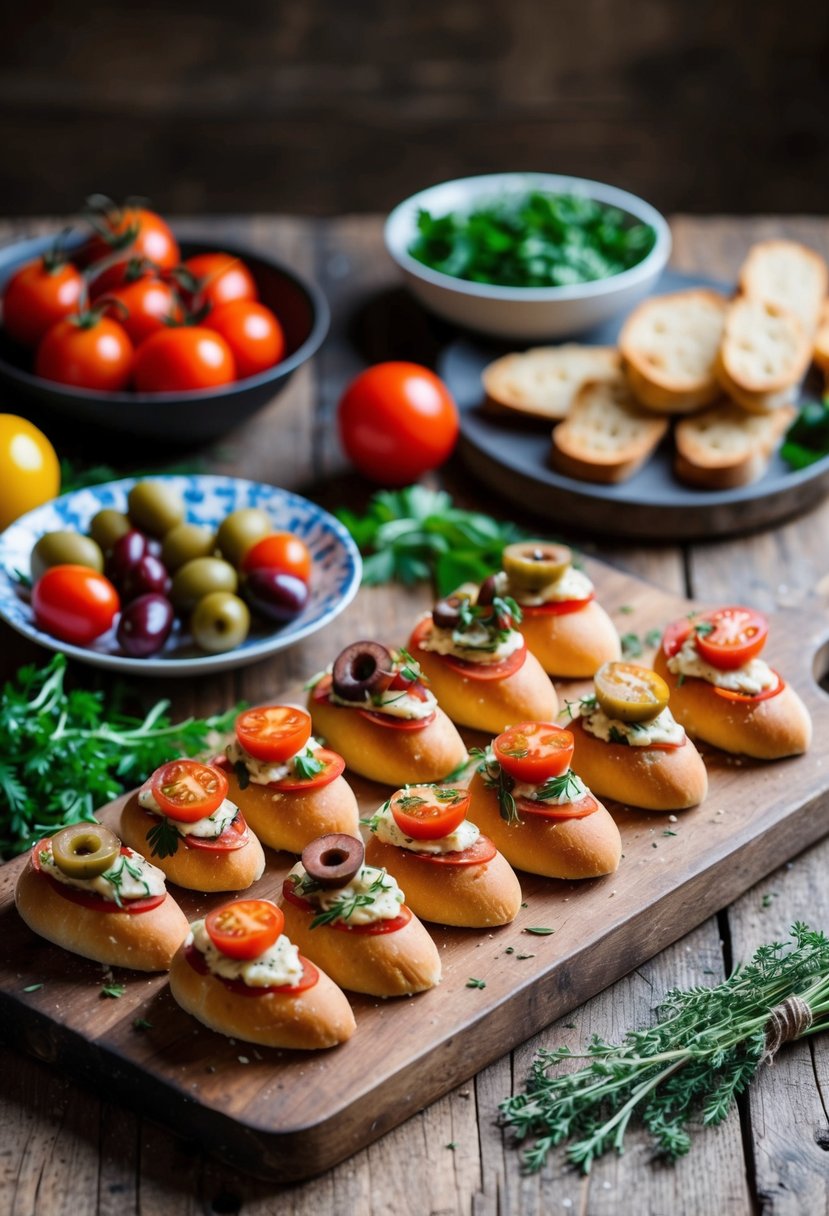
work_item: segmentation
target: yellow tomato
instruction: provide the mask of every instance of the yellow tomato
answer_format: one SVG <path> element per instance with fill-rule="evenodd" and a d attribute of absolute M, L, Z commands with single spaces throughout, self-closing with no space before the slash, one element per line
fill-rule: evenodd
<path fill-rule="evenodd" d="M 60 490 L 60 466 L 54 449 L 44 434 L 26 419 L 10 414 L 0 414 L 0 530 L 4 529 L 22 514 L 54 498 Z"/>

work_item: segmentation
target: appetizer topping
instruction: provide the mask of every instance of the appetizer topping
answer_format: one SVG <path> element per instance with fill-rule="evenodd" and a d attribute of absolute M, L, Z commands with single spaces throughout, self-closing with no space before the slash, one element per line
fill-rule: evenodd
<path fill-rule="evenodd" d="M 227 904 L 210 912 L 205 919 L 205 927 L 212 944 L 222 953 L 232 959 L 247 961 L 258 958 L 276 943 L 284 927 L 284 915 L 281 909 L 269 900 L 259 899 L 246 899 Z"/>
<path fill-rule="evenodd" d="M 162 896 L 166 893 L 164 873 L 138 853 L 120 844 L 118 853 L 110 867 L 101 873 L 90 877 L 80 877 L 66 872 L 58 862 L 53 850 L 54 838 L 37 846 L 37 857 L 40 869 L 58 882 L 79 890 L 94 894 L 121 907 L 123 903 L 155 896 Z"/>
<path fill-rule="evenodd" d="M 465 851 L 475 845 L 481 836 L 478 827 L 464 817 L 451 829 L 439 836 L 421 837 L 407 834 L 398 817 L 401 809 L 400 804 L 406 797 L 435 787 L 411 787 L 393 796 L 397 801 L 398 810 L 396 815 L 390 798 L 371 819 L 371 831 L 384 843 L 418 853 L 438 855 Z M 464 816 L 468 805 L 468 795 L 462 804 Z M 445 789 L 442 793 L 464 793 L 456 790 Z M 414 808 L 408 807 L 409 814 Z"/>
<path fill-rule="evenodd" d="M 533 594 L 539 592 L 558 581 L 572 566 L 572 551 L 565 545 L 533 540 L 509 545 L 503 550 L 502 565 L 510 585 L 516 592 Z"/>
<path fill-rule="evenodd" d="M 595 676 L 596 699 L 600 708 L 608 718 L 628 723 L 639 723 L 649 721 L 657 716 L 667 707 L 670 694 L 668 686 L 656 672 L 640 666 L 620 661 L 613 661 L 602 664 Z"/>
<path fill-rule="evenodd" d="M 741 607 L 724 607 L 705 614 L 693 623 L 694 640 L 700 656 L 707 662 L 721 670 L 732 670 L 742 667 L 762 651 L 768 636 L 768 623 L 761 614 L 750 609 Z"/>
<path fill-rule="evenodd" d="M 409 652 L 402 648 L 390 656 L 391 679 L 382 691 L 371 694 L 368 700 L 348 700 L 337 694 L 332 680 L 326 691 L 327 675 L 323 673 L 312 681 L 312 687 L 319 687 L 317 695 L 326 695 L 333 704 L 351 708 L 357 708 L 370 715 L 378 715 L 407 720 L 425 720 L 433 717 L 437 706 L 436 698 L 425 686 L 419 665 Z"/>
<path fill-rule="evenodd" d="M 273 784 L 288 778 L 295 778 L 305 781 L 323 770 L 324 765 L 317 755 L 322 749 L 321 741 L 310 737 L 305 744 L 293 755 L 280 762 L 261 760 L 248 753 L 237 738 L 226 745 L 225 754 L 230 765 L 235 770 L 240 787 L 244 788 L 250 783 L 261 785 Z"/>
<path fill-rule="evenodd" d="M 677 653 L 666 661 L 670 671 L 681 677 L 695 677 L 700 678 L 717 687 L 748 695 L 753 695 L 776 688 L 780 682 L 779 676 L 762 659 L 756 658 L 750 660 L 740 668 L 724 671 L 703 660 L 697 652 L 693 639 L 689 639 Z"/>
<path fill-rule="evenodd" d="M 703 679 L 718 688 L 750 696 L 778 688 L 781 682 L 779 677 L 758 655 L 766 640 L 768 627 L 764 617 L 748 608 L 727 607 L 674 622 L 666 630 L 662 644 L 669 670 L 681 678 L 694 677 Z"/>
<path fill-rule="evenodd" d="M 344 833 L 329 833 L 310 842 L 302 851 L 301 861 L 306 873 L 321 889 L 342 888 L 352 881 L 363 865 L 365 850 L 362 840 Z"/>
<path fill-rule="evenodd" d="M 405 836 L 418 840 L 435 840 L 455 831 L 465 817 L 471 801 L 468 791 L 446 786 L 420 785 L 407 787 L 396 792 L 389 801 L 392 815 L 397 826 Z"/>
<path fill-rule="evenodd" d="M 559 776 L 568 769 L 573 756 L 574 744 L 572 733 L 566 729 L 555 724 L 529 722 L 511 727 L 496 738 L 492 745 L 493 754 L 500 767 L 515 781 L 534 783 L 543 783 L 549 778 Z"/>
<path fill-rule="evenodd" d="M 348 925 L 363 925 L 382 920 L 396 920 L 400 915 L 404 894 L 393 877 L 384 870 L 363 864 L 349 882 L 337 888 L 324 888 L 306 871 L 302 862 L 298 862 L 290 872 L 288 879 L 293 882 L 293 892 L 319 910 L 311 922 L 311 929 L 336 922 Z"/>
<path fill-rule="evenodd" d="M 88 879 L 97 877 L 111 868 L 120 854 L 121 842 L 109 829 L 97 824 L 78 824 L 64 828 L 52 837 L 51 846 L 53 860 L 63 875 L 73 878 Z"/>
<path fill-rule="evenodd" d="M 523 782 L 514 782 L 512 792 L 514 797 L 551 805 L 562 806 L 579 801 L 589 792 L 588 787 L 572 770 L 568 770 L 560 775 L 539 783 Z"/>
<path fill-rule="evenodd" d="M 461 606 L 468 598 L 457 593 L 438 600 L 432 611 L 432 617 L 435 627 L 444 630 L 454 630 L 460 622 L 460 612 Z"/>
<path fill-rule="evenodd" d="M 652 718 L 642 722 L 627 722 L 621 719 L 608 716 L 602 709 L 596 708 L 592 713 L 581 712 L 582 725 L 585 731 L 606 742 L 634 746 L 646 746 L 661 744 L 680 746 L 685 742 L 686 735 L 684 729 L 673 717 L 668 707 Z"/>
<path fill-rule="evenodd" d="M 252 988 L 283 987 L 297 987 L 303 979 L 303 965 L 297 948 L 284 934 L 280 934 L 274 943 L 255 958 L 248 960 L 232 958 L 222 952 L 210 938 L 204 920 L 197 920 L 191 924 L 191 934 L 187 942 L 201 954 L 209 971 L 218 977 L 229 980 L 240 980 Z"/>
<path fill-rule="evenodd" d="M 194 821 L 186 822 L 175 819 L 173 828 L 180 837 L 216 838 L 221 835 L 239 815 L 239 807 L 226 797 L 217 808 L 210 814 Z M 139 791 L 138 798 L 139 804 L 147 811 L 165 819 L 173 818 L 164 811 L 157 801 L 154 790 L 148 783 Z"/>
<path fill-rule="evenodd" d="M 312 726 L 310 715 L 303 709 L 290 706 L 266 706 L 248 710 L 241 714 L 236 722 L 236 737 L 241 748 L 249 756 L 258 761 L 270 764 L 284 762 L 293 757 L 304 748 L 310 739 Z"/>
<path fill-rule="evenodd" d="M 522 608 L 541 607 L 563 603 L 580 602 L 586 605 L 594 596 L 594 588 L 590 579 L 582 571 L 569 567 L 561 577 L 537 591 L 527 592 L 515 589 L 515 593 L 521 604 Z"/>
<path fill-rule="evenodd" d="M 523 619 L 516 601 L 503 593 L 505 581 L 501 574 L 486 577 L 477 590 L 474 601 L 471 594 L 460 592 L 438 602 L 432 612 L 432 628 L 416 630 L 417 644 L 422 649 L 444 655 L 449 655 L 467 662 L 497 664 L 524 647 L 523 637 L 515 627 Z"/>
<path fill-rule="evenodd" d="M 393 657 L 387 648 L 376 642 L 362 641 L 350 645 L 343 650 L 334 663 L 332 671 L 332 690 L 334 698 L 350 704 L 372 702 L 389 688 L 395 673 Z"/>
<path fill-rule="evenodd" d="M 570 732 L 547 724 L 525 724 L 524 728 L 514 728 L 498 738 L 493 745 L 485 751 L 474 748 L 472 754 L 479 759 L 478 771 L 487 787 L 496 791 L 501 817 L 512 826 L 521 824 L 520 810 L 535 811 L 555 807 L 572 807 L 577 818 L 593 812 L 598 806 L 583 781 L 565 765 L 556 773 L 543 778 L 538 772 L 535 781 L 531 777 L 532 769 L 528 767 L 523 778 L 515 776 L 504 767 L 495 752 L 495 745 L 511 734 L 535 725 L 548 735 L 554 730 L 570 737 L 569 749 L 572 755 L 572 736 Z M 525 755 L 508 755 L 513 747 L 508 739 L 501 752 L 510 763 L 530 759 L 537 748 L 528 747 Z M 551 756 L 556 765 L 560 765 L 560 756 L 556 757 L 554 744 Z M 571 817 L 562 813 L 560 817 Z M 566 753 L 567 744 L 562 750 Z"/>
<path fill-rule="evenodd" d="M 218 809 L 225 800 L 228 790 L 227 779 L 221 769 L 188 759 L 180 759 L 169 762 L 154 772 L 149 782 L 155 802 L 162 814 L 178 822 L 189 823 L 200 821 Z"/>

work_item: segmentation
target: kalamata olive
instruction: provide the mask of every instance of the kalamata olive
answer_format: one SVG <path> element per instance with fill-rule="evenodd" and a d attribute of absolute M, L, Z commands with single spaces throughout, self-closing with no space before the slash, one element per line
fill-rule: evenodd
<path fill-rule="evenodd" d="M 252 507 L 237 510 L 231 513 L 224 519 L 219 527 L 216 538 L 219 549 L 226 560 L 239 566 L 246 552 L 254 543 L 273 531 L 273 524 L 265 509 Z"/>
<path fill-rule="evenodd" d="M 148 554 L 148 539 L 142 532 L 132 529 L 116 540 L 106 563 L 106 572 L 111 581 L 120 587 L 129 570 Z"/>
<path fill-rule="evenodd" d="M 56 531 L 44 534 L 34 546 L 30 557 L 32 583 L 37 582 L 48 569 L 54 566 L 67 564 L 85 566 L 102 574 L 104 566 L 103 553 L 94 540 L 79 533 L 70 531 Z"/>
<path fill-rule="evenodd" d="M 161 558 L 168 571 L 174 573 L 187 562 L 199 557 L 207 557 L 213 554 L 216 542 L 214 529 L 204 526 L 186 522 L 177 525 L 165 535 L 162 546 Z"/>
<path fill-rule="evenodd" d="M 134 659 L 145 659 L 152 654 L 157 654 L 168 638 L 173 627 L 173 605 L 162 595 L 151 592 L 146 595 L 141 595 L 124 608 L 115 635 L 123 652 Z"/>
<path fill-rule="evenodd" d="M 302 850 L 301 859 L 305 872 L 323 888 L 337 888 L 346 886 L 356 875 L 363 864 L 365 852 L 363 842 L 359 839 L 343 833 L 329 833 L 313 840 Z"/>
<path fill-rule="evenodd" d="M 271 567 L 264 567 L 252 571 L 245 580 L 243 588 L 244 597 L 253 609 L 270 620 L 283 624 L 293 619 L 304 609 L 309 597 L 308 585 L 301 579 Z"/>
<path fill-rule="evenodd" d="M 190 560 L 177 570 L 173 578 L 171 597 L 177 610 L 184 612 L 191 611 L 203 597 L 213 592 L 235 592 L 238 584 L 238 574 L 229 563 L 220 559 L 211 557 L 201 557 Z"/>
<path fill-rule="evenodd" d="M 94 878 L 106 872 L 115 862 L 120 854 L 121 842 L 109 829 L 96 823 L 82 823 L 63 828 L 52 837 L 52 855 L 57 866 L 67 877 L 82 879 Z"/>
<path fill-rule="evenodd" d="M 159 558 L 148 552 L 141 559 L 128 569 L 121 582 L 122 600 L 127 603 L 145 594 L 152 593 L 168 596 L 171 588 L 171 579 L 164 565 Z"/>
<path fill-rule="evenodd" d="M 477 596 L 477 604 L 484 606 L 491 605 L 497 593 L 498 586 L 496 575 L 490 575 L 484 579 L 479 588 Z"/>
<path fill-rule="evenodd" d="M 185 514 L 185 505 L 179 492 L 163 481 L 146 480 L 136 483 L 128 494 L 128 514 L 134 525 L 154 537 L 162 537 L 172 528 L 184 520 Z"/>
<path fill-rule="evenodd" d="M 215 591 L 200 599 L 191 618 L 191 633 L 196 644 L 202 649 L 211 653 L 219 653 L 234 649 L 244 642 L 249 632 L 250 616 L 247 606 L 238 596 L 225 591 Z"/>
<path fill-rule="evenodd" d="M 435 626 L 444 629 L 455 629 L 459 623 L 460 617 L 460 607 L 467 597 L 458 595 L 451 595 L 438 601 L 433 608 L 432 616 Z"/>
<path fill-rule="evenodd" d="M 112 508 L 105 508 L 100 511 L 92 518 L 89 528 L 89 535 L 99 546 L 105 554 L 109 554 L 118 538 L 131 530 L 132 525 L 126 515 Z"/>
<path fill-rule="evenodd" d="M 383 645 L 371 641 L 360 641 L 350 645 L 343 650 L 333 665 L 332 678 L 332 688 L 335 694 L 345 700 L 354 701 L 369 701 L 371 697 L 386 690 L 394 677 L 394 668 L 391 654 Z"/>

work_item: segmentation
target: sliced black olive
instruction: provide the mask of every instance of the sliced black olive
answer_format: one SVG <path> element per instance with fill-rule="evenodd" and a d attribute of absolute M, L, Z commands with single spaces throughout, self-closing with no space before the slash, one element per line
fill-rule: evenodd
<path fill-rule="evenodd" d="M 355 701 L 369 701 L 371 697 L 386 690 L 394 677 L 394 669 L 392 657 L 388 649 L 376 642 L 362 641 L 351 644 L 343 650 L 334 663 L 332 674 L 332 687 L 335 694 L 344 700 Z"/>
<path fill-rule="evenodd" d="M 461 606 L 467 597 L 456 595 L 450 595 L 439 600 L 435 605 L 432 611 L 433 622 L 438 628 L 447 629 L 455 629 L 459 623 Z"/>
<path fill-rule="evenodd" d="M 477 600 L 477 605 L 486 606 L 492 604 L 498 592 L 498 587 L 496 575 L 491 575 L 483 580 L 478 591 Z"/>
<path fill-rule="evenodd" d="M 362 840 L 343 833 L 332 833 L 317 838 L 309 843 L 302 852 L 301 859 L 305 872 L 323 888 L 336 888 L 346 886 L 359 871 L 363 863 L 365 850 Z"/>

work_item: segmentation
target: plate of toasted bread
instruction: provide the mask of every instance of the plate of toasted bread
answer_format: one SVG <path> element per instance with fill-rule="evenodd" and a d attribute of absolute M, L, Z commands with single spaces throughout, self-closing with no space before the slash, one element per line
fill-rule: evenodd
<path fill-rule="evenodd" d="M 800 470 L 791 468 L 779 452 L 802 402 L 821 397 L 829 377 L 829 275 L 823 258 L 795 241 L 768 240 L 751 247 L 736 286 L 666 270 L 652 293 L 619 321 L 608 322 L 578 341 L 517 350 L 462 336 L 444 349 L 438 368 L 462 410 L 462 454 L 472 470 L 499 492 L 563 525 L 618 536 L 658 539 L 730 534 L 771 525 L 808 507 L 829 492 L 829 455 Z"/>

